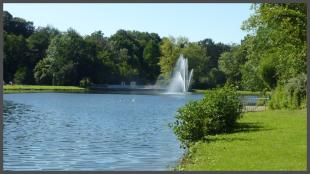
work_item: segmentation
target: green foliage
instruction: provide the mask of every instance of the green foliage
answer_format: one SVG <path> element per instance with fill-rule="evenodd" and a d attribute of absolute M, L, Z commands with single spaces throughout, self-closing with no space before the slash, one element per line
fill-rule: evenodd
<path fill-rule="evenodd" d="M 117 63 L 116 63 L 119 68 L 119 71 L 121 78 L 118 79 L 128 81 L 134 80 L 138 83 L 146 84 L 144 83 L 154 83 L 156 79 L 159 74 L 159 64 L 158 66 L 160 52 L 159 48 L 159 44 L 161 40 L 157 34 L 144 32 L 132 31 L 119 30 L 107 40 L 109 42 L 113 51 L 116 55 Z"/>
<path fill-rule="evenodd" d="M 288 108 L 288 100 L 287 98 L 288 96 L 283 86 L 277 86 L 277 88 L 273 91 L 271 100 L 270 100 L 269 104 L 269 108 L 272 109 L 279 109 Z"/>
<path fill-rule="evenodd" d="M 29 79 L 29 72 L 27 68 L 25 67 L 21 67 L 23 68 L 19 68 L 14 75 L 14 80 L 12 81 L 16 84 L 24 84 L 28 82 L 27 79 Z"/>
<path fill-rule="evenodd" d="M 178 114 L 176 116 L 176 120 L 173 124 L 173 129 L 178 138 L 181 142 L 183 147 L 189 146 L 191 143 L 203 139 L 206 134 L 207 130 L 206 124 L 207 120 L 206 116 L 203 113 L 202 102 L 200 101 L 191 101 L 183 107 L 178 110 Z"/>
<path fill-rule="evenodd" d="M 115 83 L 135 81 L 139 84 L 154 84 L 157 80 L 158 84 L 167 84 L 177 59 L 182 54 L 189 59 L 189 67 L 194 69 L 192 88 L 202 89 L 220 87 L 226 83 L 232 84 L 242 90 L 261 91 L 267 89 L 275 89 L 279 83 L 283 88 L 290 79 L 296 78 L 299 74 L 306 73 L 307 62 L 306 55 L 307 50 L 306 33 L 306 7 L 305 3 L 275 4 L 264 3 L 253 6 L 254 14 L 242 24 L 242 29 L 250 33 L 242 40 L 240 45 L 228 45 L 220 43 L 215 43 L 210 39 L 205 39 L 198 42 L 191 42 L 185 37 L 174 38 L 170 37 L 161 38 L 155 33 L 120 30 L 109 37 L 105 37 L 103 32 L 97 31 L 83 37 L 71 28 L 63 33 L 50 26 L 35 28 L 31 22 L 14 16 L 7 12 L 3 12 L 4 34 L 4 82 L 18 80 L 23 74 L 22 68 L 27 67 L 27 77 L 23 83 L 34 84 L 78 85 L 83 78 L 87 77 L 94 83 Z M 291 95 L 300 98 L 298 94 Z M 295 105 L 300 105 L 298 101 Z"/>
<path fill-rule="evenodd" d="M 163 38 L 161 43 L 160 44 L 160 57 L 159 64 L 161 69 L 160 69 L 162 76 L 166 79 L 168 79 L 172 74 L 173 68 L 180 54 L 180 48 L 173 42 L 174 40 L 174 38 Z"/>
<path fill-rule="evenodd" d="M 13 17 L 9 12 L 5 11 L 4 11 L 3 15 L 4 25 L 4 30 L 9 34 L 20 35 L 24 37 L 28 37 L 34 32 L 34 28 L 33 23 L 24 19 L 17 17 Z"/>
<path fill-rule="evenodd" d="M 55 74 L 53 72 L 53 66 L 54 60 L 48 57 L 39 61 L 35 67 L 34 72 L 34 77 L 36 81 L 36 83 L 41 84 L 52 84 L 54 82 L 54 78 Z"/>
<path fill-rule="evenodd" d="M 241 68 L 242 78 L 241 82 L 242 86 L 245 90 L 257 91 L 261 91 L 268 87 L 266 85 L 261 76 L 258 72 L 258 69 L 253 60 L 248 60 Z"/>
<path fill-rule="evenodd" d="M 192 143 L 204 139 L 206 136 L 211 135 L 232 131 L 235 125 L 237 119 L 240 118 L 242 110 L 242 106 L 237 93 L 235 89 L 229 86 L 225 86 L 225 87 L 217 89 L 211 90 L 206 91 L 204 98 L 202 100 L 190 102 L 183 107 L 178 110 L 176 117 L 176 121 L 172 125 L 174 131 L 178 138 L 182 143 L 182 147 L 188 147 Z"/>
<path fill-rule="evenodd" d="M 233 46 L 232 49 L 222 54 L 219 60 L 219 70 L 223 72 L 227 78 L 226 83 L 233 84 L 236 86 L 240 86 L 244 90 L 265 90 L 266 88 L 275 89 L 278 84 L 284 85 L 289 79 L 299 76 L 297 74 L 306 73 L 306 16 L 306 4 L 301 3 L 279 4 L 271 4 L 265 3 L 253 5 L 255 13 L 247 20 L 242 24 L 242 29 L 248 31 L 249 33 L 242 41 L 240 45 Z M 275 95 L 281 95 L 282 90 L 279 88 Z"/>
<path fill-rule="evenodd" d="M 296 77 L 299 73 L 306 73 L 306 17 L 307 19 L 306 10 L 306 4 L 302 3 L 294 4 L 296 3 L 284 4 L 270 4 L 266 3 L 254 6 L 255 13 L 246 21 L 244 23 L 242 27 L 245 30 L 254 32 L 251 35 L 251 46 L 248 52 L 250 59 L 255 59 L 253 66 L 259 66 L 260 71 L 264 81 L 272 88 L 274 88 L 278 81 L 285 83 L 288 79 Z"/>
<path fill-rule="evenodd" d="M 190 69 L 194 69 L 193 82 L 193 87 L 195 87 L 195 85 L 200 83 L 203 82 L 203 78 L 206 78 L 208 75 L 208 71 L 207 66 L 209 61 L 209 57 L 207 55 L 207 50 L 196 43 L 188 43 L 187 46 L 182 49 L 181 52 L 188 60 L 188 68 Z"/>
<path fill-rule="evenodd" d="M 297 76 L 297 77 L 289 79 L 288 81 L 289 82 L 284 85 L 278 85 L 276 89 L 274 90 L 272 95 L 271 100 L 269 103 L 269 107 L 272 109 L 301 109 L 306 107 L 306 102 L 307 98 L 306 94 L 307 88 L 306 86 L 307 82 L 307 78 L 305 74 L 301 74 Z"/>
<path fill-rule="evenodd" d="M 4 80 L 7 82 L 14 80 L 14 75 L 19 68 L 26 67 L 29 74 L 25 83 L 30 84 L 78 85 L 84 77 L 88 77 L 93 83 L 119 83 L 122 81 L 135 81 L 139 84 L 153 84 L 160 78 L 162 84 L 167 84 L 170 77 L 176 61 L 180 54 L 184 54 L 189 60 L 189 68 L 195 68 L 194 74 L 193 87 L 201 88 L 221 86 L 226 82 L 222 72 L 218 71 L 217 61 L 220 54 L 224 51 L 229 49 L 229 46 L 221 43 L 214 43 L 210 38 L 196 43 L 190 42 L 186 37 L 172 38 L 161 38 L 155 33 L 133 31 L 119 30 L 110 37 L 105 37 L 103 32 L 99 31 L 95 31 L 89 35 L 82 36 L 72 29 L 61 32 L 51 26 L 35 28 L 32 23 L 21 18 L 13 17 L 9 12 L 4 12 L 3 16 L 4 22 Z"/>
<path fill-rule="evenodd" d="M 220 87 L 226 82 L 226 78 L 224 73 L 216 68 L 212 68 L 208 74 L 207 83 L 212 87 Z"/>
<path fill-rule="evenodd" d="M 241 81 L 242 75 L 240 70 L 245 63 L 246 61 L 246 56 L 244 52 L 245 49 L 244 46 L 240 46 L 234 45 L 233 46 L 230 52 L 226 52 L 222 53 L 219 59 L 219 70 L 223 72 L 225 75 L 227 80 L 226 83 L 236 85 L 234 86 L 239 86 L 241 85 Z"/>
<path fill-rule="evenodd" d="M 13 81 L 14 75 L 18 68 L 22 67 L 26 62 L 27 58 L 27 50 L 26 41 L 24 37 L 20 35 L 21 36 L 17 36 L 12 34 L 8 34 L 4 33 L 4 52 L 5 50 L 4 57 L 4 63 L 3 61 L 4 67 L 4 81 L 9 82 L 9 81 Z"/>
<path fill-rule="evenodd" d="M 204 67 L 204 72 L 203 76 L 199 79 L 199 82 L 201 82 L 193 87 L 205 89 L 206 88 L 220 87 L 224 85 L 227 79 L 226 80 L 225 74 L 221 71 L 219 69 L 219 59 L 221 54 L 230 50 L 232 46 L 221 43 L 215 43 L 210 39 L 205 39 L 197 43 L 206 51 L 206 55 L 208 56 L 208 61 L 207 63 Z"/>
<path fill-rule="evenodd" d="M 27 21 L 23 19 L 14 17 L 10 14 L 8 12 L 4 12 L 3 16 L 5 25 L 4 28 L 4 41 L 5 45 L 4 54 L 4 79 L 6 82 L 14 80 L 14 76 L 16 73 L 20 75 L 21 71 L 17 73 L 16 71 L 21 68 L 27 67 L 27 78 L 23 83 L 31 84 L 35 83 L 34 78 L 33 70 L 38 62 L 45 56 L 45 52 L 50 42 L 51 38 L 60 33 L 59 31 L 51 27 L 41 27 L 34 29 L 32 22 Z"/>
<path fill-rule="evenodd" d="M 267 100 L 264 98 L 259 98 L 256 103 L 256 106 L 268 106 L 268 100 Z"/>
<path fill-rule="evenodd" d="M 158 75 L 160 72 L 160 66 L 158 65 L 160 54 L 160 50 L 159 46 L 155 41 L 151 40 L 150 41 L 149 40 L 144 48 L 143 53 L 144 62 L 146 62 L 142 65 L 146 68 L 143 69 L 149 70 L 144 74 L 148 77 L 144 77 L 147 79 L 152 82 L 154 82 L 158 76 Z"/>
<path fill-rule="evenodd" d="M 264 81 L 269 87 L 270 89 L 274 89 L 276 87 L 277 83 L 277 74 L 275 62 L 271 57 L 267 57 L 269 58 L 266 58 L 262 61 L 260 66 L 259 67 L 259 72 L 261 76 Z"/>
<path fill-rule="evenodd" d="M 46 51 L 49 45 L 52 38 L 60 34 L 60 32 L 56 29 L 50 26 L 46 26 L 48 27 L 40 27 L 36 29 L 34 33 L 27 38 L 27 46 L 29 49 L 31 67 L 29 67 L 33 69 L 37 62 L 42 59 L 46 56 Z"/>
<path fill-rule="evenodd" d="M 225 83 L 225 78 L 222 72 L 218 71 L 217 70 L 218 65 L 217 61 L 219 56 L 228 46 L 220 43 L 216 44 L 210 39 L 206 39 L 197 43 L 191 43 L 185 38 L 176 38 L 171 37 L 169 38 L 165 38 L 162 40 L 161 49 L 160 68 L 161 66 L 161 75 L 166 78 L 170 77 L 174 67 L 176 61 L 178 57 L 182 54 L 189 60 L 189 69 L 194 68 L 193 85 L 192 83 L 193 88 L 200 88 L 213 87 L 220 86 Z M 219 74 L 214 75 L 215 71 Z"/>
<path fill-rule="evenodd" d="M 35 71 L 36 80 L 39 82 L 47 77 L 52 77 L 54 84 L 61 85 L 72 85 L 70 84 L 78 85 L 81 79 L 86 76 L 91 77 L 95 76 L 95 70 L 93 68 L 97 62 L 95 60 L 95 50 L 92 44 L 84 40 L 78 33 L 71 29 L 69 29 L 66 33 L 57 36 L 53 38 L 48 48 L 47 52 L 47 56 L 36 66 Z"/>

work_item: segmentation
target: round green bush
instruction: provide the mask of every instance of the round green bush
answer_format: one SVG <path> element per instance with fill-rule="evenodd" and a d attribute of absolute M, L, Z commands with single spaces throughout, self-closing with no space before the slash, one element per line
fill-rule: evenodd
<path fill-rule="evenodd" d="M 212 135 L 232 131 L 235 125 L 238 118 L 240 118 L 242 111 L 242 105 L 240 101 L 239 97 L 234 87 L 229 86 L 225 86 L 225 87 L 217 89 L 207 91 L 203 99 L 196 101 L 192 101 L 188 103 L 183 107 L 179 109 L 177 113 L 175 122 L 171 125 L 175 133 L 182 144 L 180 145 L 183 147 L 188 147 L 192 143 L 203 139 L 208 135 Z"/>
<path fill-rule="evenodd" d="M 307 94 L 307 78 L 306 74 L 301 74 L 297 76 L 288 80 L 285 84 L 279 85 L 276 87 L 272 94 L 271 99 L 269 103 L 269 108 L 274 109 L 302 109 L 306 108 Z"/>

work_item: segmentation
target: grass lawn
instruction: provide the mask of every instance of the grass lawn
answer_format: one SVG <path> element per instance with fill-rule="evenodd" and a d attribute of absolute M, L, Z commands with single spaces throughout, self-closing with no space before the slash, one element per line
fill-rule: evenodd
<path fill-rule="evenodd" d="M 259 91 L 238 91 L 236 92 L 240 95 L 260 95 L 263 93 Z M 196 93 L 204 93 L 208 90 L 193 89 L 193 92 Z M 267 92 L 268 96 L 270 93 L 271 92 Z"/>
<path fill-rule="evenodd" d="M 200 142 L 191 147 L 188 154 L 183 158 L 176 170 L 182 170 L 231 171 L 286 171 L 303 171 L 307 170 L 307 121 L 306 110 L 286 111 L 271 111 L 246 113 L 243 118 L 239 121 L 239 128 L 233 133 L 214 136 L 210 137 L 208 142 Z"/>
<path fill-rule="evenodd" d="M 8 93 L 23 92 L 27 92 L 44 91 L 83 91 L 86 89 L 84 88 L 73 86 L 50 86 L 32 85 L 3 85 L 4 93 Z"/>

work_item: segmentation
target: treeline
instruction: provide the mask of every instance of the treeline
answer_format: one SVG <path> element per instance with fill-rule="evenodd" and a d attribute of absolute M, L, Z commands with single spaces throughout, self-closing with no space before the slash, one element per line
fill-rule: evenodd
<path fill-rule="evenodd" d="M 194 69 L 193 83 L 192 87 L 204 89 L 218 87 L 228 84 L 235 86 L 239 90 L 266 91 L 274 91 L 270 104 L 271 108 L 300 108 L 306 106 L 306 73 L 307 61 L 306 22 L 307 16 L 306 4 L 302 3 L 274 4 L 257 4 L 253 5 L 254 14 L 245 21 L 241 28 L 249 33 L 239 44 L 228 45 L 220 43 L 214 43 L 210 38 L 197 42 L 189 42 L 187 38 L 160 37 L 155 33 L 120 30 L 110 37 L 105 37 L 101 31 L 97 31 L 89 35 L 82 36 L 72 29 L 62 32 L 50 26 L 35 28 L 31 22 L 13 16 L 7 12 L 4 12 L 4 78 L 5 82 L 13 81 L 14 83 L 27 84 L 81 85 L 86 85 L 90 83 L 103 83 L 118 84 L 123 81 L 127 83 L 135 81 L 139 84 L 167 83 L 177 59 L 181 53 L 189 60 L 189 67 Z"/>
<path fill-rule="evenodd" d="M 301 108 L 306 106 L 306 82 L 307 78 L 306 74 L 307 62 L 307 44 L 306 39 L 307 11 L 306 4 L 302 3 L 293 3 L 289 4 L 259 4 L 253 5 L 254 13 L 250 18 L 243 23 L 242 29 L 251 33 L 245 37 L 240 45 L 236 45 L 232 47 L 231 51 L 221 54 L 219 61 L 220 70 L 224 72 L 227 79 L 227 82 L 236 86 L 241 86 L 245 89 L 262 91 L 266 90 L 273 91 L 272 99 L 270 102 L 270 107 L 275 109 L 288 108 Z"/>
<path fill-rule="evenodd" d="M 82 36 L 73 29 L 62 32 L 50 26 L 35 28 L 32 22 L 17 17 L 13 17 L 9 12 L 5 11 L 3 15 L 4 21 L 4 81 L 7 83 L 11 81 L 17 84 L 75 85 L 86 85 L 90 83 L 103 83 L 118 84 L 124 80 L 127 84 L 131 81 L 135 81 L 139 84 L 154 84 L 157 80 L 164 84 L 171 74 L 176 60 L 180 54 L 184 54 L 189 60 L 189 68 L 194 68 L 194 82 L 193 87 L 198 88 L 207 88 L 221 86 L 226 82 L 226 78 L 223 72 L 219 71 L 218 60 L 222 52 L 230 50 L 230 45 L 226 45 L 221 43 L 215 43 L 210 39 L 206 39 L 199 42 L 189 42 L 187 38 L 160 37 L 155 33 L 119 30 L 113 35 L 109 37 L 105 37 L 101 31 L 96 31 L 87 36 Z"/>

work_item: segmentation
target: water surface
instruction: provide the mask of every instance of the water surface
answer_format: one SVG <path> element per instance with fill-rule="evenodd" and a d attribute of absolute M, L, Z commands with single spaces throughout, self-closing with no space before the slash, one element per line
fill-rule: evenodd
<path fill-rule="evenodd" d="M 159 95 L 93 94 L 71 93 L 25 93 L 21 94 L 4 94 L 4 144 L 3 148 L 4 170 L 169 170 L 169 166 L 174 166 L 184 151 L 179 148 L 179 143 L 168 124 L 173 122 L 176 110 L 190 100 L 199 99 L 203 95 Z"/>

